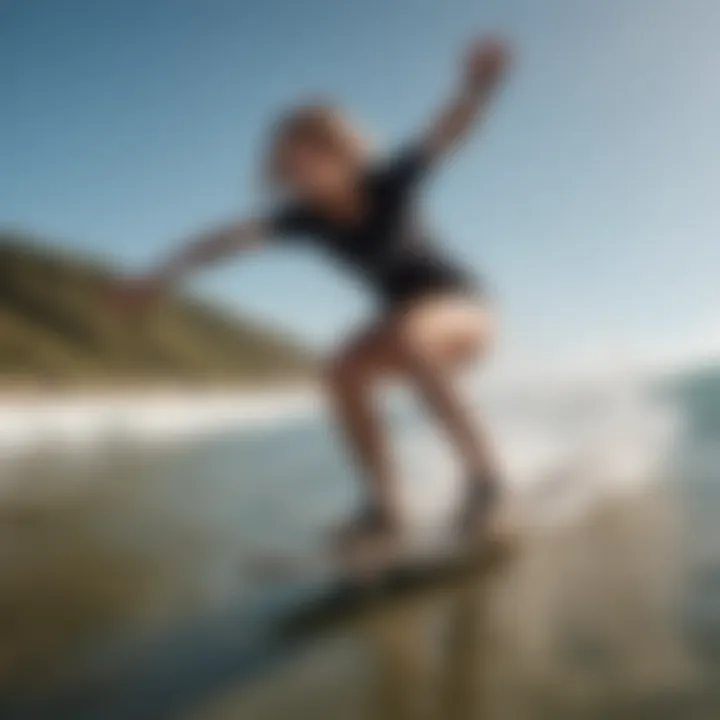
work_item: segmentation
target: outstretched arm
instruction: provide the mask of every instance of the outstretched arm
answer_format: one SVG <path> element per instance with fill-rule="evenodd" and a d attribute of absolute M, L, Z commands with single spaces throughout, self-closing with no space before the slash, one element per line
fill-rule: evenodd
<path fill-rule="evenodd" d="M 158 282 L 167 287 L 175 285 L 192 272 L 209 265 L 217 263 L 239 253 L 249 250 L 261 244 L 266 233 L 265 222 L 258 220 L 251 220 L 236 223 L 215 229 L 192 239 L 157 267 L 152 276 Z"/>
<path fill-rule="evenodd" d="M 124 282 L 119 289 L 118 299 L 122 305 L 134 307 L 148 305 L 159 296 L 172 289 L 194 271 L 255 247 L 260 244 L 267 233 L 266 222 L 259 220 L 250 220 L 221 227 L 190 240 L 148 274 L 140 278 Z"/>
<path fill-rule="evenodd" d="M 505 46 L 498 42 L 485 40 L 477 42 L 471 47 L 467 60 L 462 83 L 457 95 L 441 113 L 439 117 L 426 133 L 422 143 L 426 159 L 431 160 L 439 158 L 455 147 L 483 115 L 493 95 L 509 64 L 509 53 Z"/>

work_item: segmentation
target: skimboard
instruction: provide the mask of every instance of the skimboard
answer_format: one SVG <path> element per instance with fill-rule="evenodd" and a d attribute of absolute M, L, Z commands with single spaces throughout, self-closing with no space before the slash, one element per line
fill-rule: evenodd
<path fill-rule="evenodd" d="M 296 637 L 308 637 L 361 617 L 379 607 L 413 600 L 444 592 L 464 582 L 487 579 L 513 557 L 513 543 L 494 540 L 469 552 L 438 553 L 419 562 L 415 557 L 412 562 L 401 562 L 385 565 L 370 577 L 349 572 L 329 578 L 303 597 L 291 610 L 285 613 L 278 625 L 281 632 Z"/>
<path fill-rule="evenodd" d="M 324 589 L 321 593 L 341 604 L 352 598 L 357 599 L 369 597 L 380 598 L 437 587 L 460 576 L 478 573 L 497 566 L 498 560 L 511 558 L 541 519 L 571 494 L 574 475 L 570 468 L 560 468 L 547 473 L 530 486 L 506 492 L 499 514 L 499 527 L 494 527 L 470 540 L 461 539 L 452 523 L 446 522 L 411 529 L 389 543 L 342 552 L 330 542 L 326 548 L 302 558 L 258 553 L 244 566 L 250 577 L 261 585 L 300 586 Z"/>
<path fill-rule="evenodd" d="M 492 570 L 511 557 L 520 540 L 519 534 L 506 531 L 480 534 L 471 539 L 462 539 L 453 527 L 440 526 L 415 528 L 389 541 L 368 541 L 340 550 L 335 546 L 311 562 L 276 556 L 256 557 L 250 569 L 256 580 L 281 587 L 300 586 L 311 588 L 306 609 L 310 615 L 322 616 L 349 613 L 368 604 L 444 587 L 458 579 Z"/>
<path fill-rule="evenodd" d="M 335 557 L 336 572 L 350 585 L 375 593 L 383 594 L 395 588 L 414 586 L 418 587 L 440 581 L 444 577 L 484 566 L 490 556 L 494 556 L 502 549 L 505 553 L 511 548 L 514 537 L 506 523 L 500 530 L 496 523 L 470 537 L 463 536 L 453 525 L 444 524 L 411 528 L 391 539 L 367 539 L 355 541 L 337 550 Z"/>

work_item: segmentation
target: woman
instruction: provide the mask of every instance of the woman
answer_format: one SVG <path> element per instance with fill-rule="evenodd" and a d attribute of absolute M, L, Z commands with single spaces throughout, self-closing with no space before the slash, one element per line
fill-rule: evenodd
<path fill-rule="evenodd" d="M 499 484 L 485 439 L 452 387 L 456 372 L 487 351 L 493 335 L 493 315 L 481 288 L 463 268 L 447 260 L 436 248 L 414 213 L 416 190 L 427 173 L 457 145 L 483 113 L 507 66 L 507 53 L 499 43 L 485 40 L 472 46 L 457 95 L 422 136 L 388 161 L 375 162 L 353 126 L 337 108 L 321 105 L 304 106 L 289 113 L 275 126 L 267 162 L 268 177 L 287 199 L 281 207 L 262 217 L 232 224 L 192 241 L 147 277 L 126 283 L 121 295 L 129 305 L 139 306 L 173 287 L 195 269 L 278 238 L 293 240 L 303 237 L 359 275 L 380 303 L 377 319 L 341 347 L 328 365 L 325 380 L 337 417 L 364 477 L 367 499 L 365 507 L 348 528 L 349 537 L 393 537 L 402 526 L 385 432 L 372 404 L 372 392 L 378 383 L 392 377 L 409 381 L 448 434 L 466 468 L 466 494 L 457 522 L 464 533 L 483 526 L 497 503 Z"/>

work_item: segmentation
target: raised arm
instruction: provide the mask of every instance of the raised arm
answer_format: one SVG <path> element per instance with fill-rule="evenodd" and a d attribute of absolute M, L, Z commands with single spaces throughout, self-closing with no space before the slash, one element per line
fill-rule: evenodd
<path fill-rule="evenodd" d="M 509 53 L 504 45 L 494 40 L 477 41 L 470 49 L 465 66 L 462 82 L 456 96 L 444 109 L 422 139 L 422 147 L 427 160 L 434 160 L 450 151 L 460 142 L 483 115 L 509 63 Z"/>
<path fill-rule="evenodd" d="M 192 238 L 149 273 L 139 278 L 126 281 L 119 286 L 116 299 L 121 306 L 134 309 L 143 307 L 151 303 L 161 295 L 171 290 L 194 271 L 255 247 L 261 244 L 267 232 L 266 222 L 261 220 L 251 220 L 224 226 Z"/>

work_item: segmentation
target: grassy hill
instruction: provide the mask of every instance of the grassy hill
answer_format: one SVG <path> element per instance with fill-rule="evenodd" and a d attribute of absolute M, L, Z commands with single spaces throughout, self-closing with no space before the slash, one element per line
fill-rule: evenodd
<path fill-rule="evenodd" d="M 309 354 L 278 334 L 197 303 L 170 297 L 144 317 L 124 318 L 113 311 L 107 300 L 113 276 L 109 269 L 81 258 L 65 255 L 10 234 L 0 234 L 0 385 L 23 383 L 46 386 L 122 384 L 173 382 L 212 383 L 268 383 L 308 375 L 313 364 Z"/>

